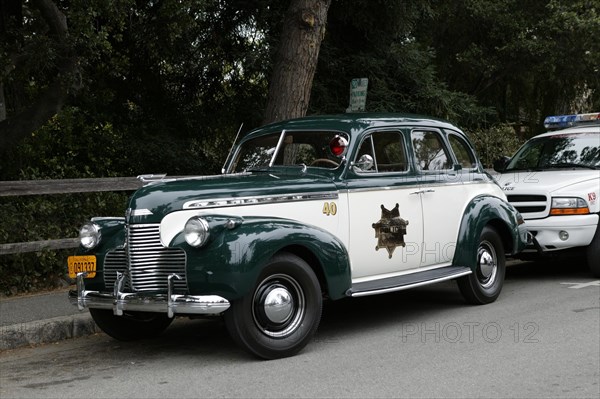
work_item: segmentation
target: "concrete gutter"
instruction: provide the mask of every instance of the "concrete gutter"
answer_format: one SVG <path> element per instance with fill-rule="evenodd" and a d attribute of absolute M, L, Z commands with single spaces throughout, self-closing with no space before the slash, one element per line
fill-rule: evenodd
<path fill-rule="evenodd" d="M 0 298 L 0 351 L 15 349 L 20 347 L 50 343 L 72 338 L 93 334 L 101 331 L 93 321 L 88 311 L 79 312 L 76 306 L 71 305 L 67 297 L 68 288 L 60 291 L 9 298 Z"/>

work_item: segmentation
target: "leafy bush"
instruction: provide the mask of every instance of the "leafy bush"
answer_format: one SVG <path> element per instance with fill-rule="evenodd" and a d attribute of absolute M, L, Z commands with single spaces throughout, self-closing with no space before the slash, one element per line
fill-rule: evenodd
<path fill-rule="evenodd" d="M 474 131 L 468 132 L 468 136 L 473 144 L 482 163 L 485 168 L 492 168 L 495 160 L 502 156 L 512 156 L 518 148 L 525 142 L 517 136 L 513 127 L 507 124 L 499 124 L 486 129 L 478 129 Z"/>
<path fill-rule="evenodd" d="M 66 107 L 62 111 L 24 141 L 17 150 L 7 154 L 0 166 L 0 180 L 33 180 L 133 176 L 146 173 L 167 173 L 171 175 L 181 175 L 214 173 L 222 164 L 216 158 L 226 158 L 222 153 L 230 148 L 223 137 L 213 142 L 171 138 L 168 134 L 152 136 L 139 131 L 116 127 L 110 121 L 97 119 L 78 107 Z M 79 225 L 93 216 L 124 216 L 128 194 L 121 192 L 103 192 L 97 193 L 42 195 L 0 198 L 0 244 L 77 237 Z M 66 258 L 73 250 L 47 250 L 39 252 L 5 255 L 0 255 L 0 294 L 8 295 L 54 288 L 71 282 L 66 275 Z"/>
<path fill-rule="evenodd" d="M 77 237 L 79 225 L 93 216 L 122 216 L 126 207 L 127 193 L 104 192 L 104 193 L 66 194 L 35 196 L 7 197 L 0 198 L 0 243 L 13 243 Z M 66 258 L 75 250 L 43 250 L 45 251 L 18 254 L 0 255 L 0 293 L 7 295 L 56 288 L 73 282 L 67 276 Z"/>

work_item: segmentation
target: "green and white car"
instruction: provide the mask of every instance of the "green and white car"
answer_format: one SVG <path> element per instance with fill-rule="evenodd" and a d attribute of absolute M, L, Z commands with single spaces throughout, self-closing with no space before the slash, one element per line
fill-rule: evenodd
<path fill-rule="evenodd" d="M 234 146 L 221 175 L 151 180 L 131 196 L 125 217 L 93 218 L 80 229 L 81 244 L 76 255 L 69 257 L 69 274 L 77 280 L 77 290 L 69 293 L 72 302 L 82 309 L 88 308 L 100 329 L 120 341 L 158 336 L 176 316 L 223 316 L 230 335 L 239 345 L 259 357 L 268 359 L 292 356 L 308 344 L 320 324 L 322 301 L 381 294 L 454 279 L 467 302 L 477 304 L 491 303 L 499 296 L 505 276 L 505 255 L 513 255 L 526 247 L 527 233 L 522 218 L 493 179 L 482 168 L 465 134 L 450 123 L 422 116 L 398 114 L 347 114 L 301 118 L 272 124 L 251 131 Z"/>
<path fill-rule="evenodd" d="M 563 128 L 559 130 L 551 130 L 530 139 L 518 150 L 512 158 L 504 158 L 498 161 L 495 168 L 500 174 L 497 178 L 508 199 L 522 213 L 532 237 L 530 245 L 518 256 L 523 259 L 543 259 L 544 257 L 578 253 L 585 254 L 590 269 L 595 276 L 600 277 L 600 113 L 553 116 L 546 118 L 545 124 L 548 129 Z"/>

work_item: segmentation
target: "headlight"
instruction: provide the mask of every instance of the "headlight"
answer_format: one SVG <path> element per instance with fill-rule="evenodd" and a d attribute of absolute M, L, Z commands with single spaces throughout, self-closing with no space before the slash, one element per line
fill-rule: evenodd
<path fill-rule="evenodd" d="M 550 215 L 576 215 L 589 214 L 589 209 L 586 202 L 583 199 L 575 197 L 556 197 L 552 199 Z"/>
<path fill-rule="evenodd" d="M 200 217 L 191 217 L 186 223 L 184 229 L 184 234 L 186 242 L 191 246 L 196 247 L 200 247 L 206 244 L 208 240 L 210 235 L 208 222 L 204 219 Z"/>
<path fill-rule="evenodd" d="M 101 239 L 100 227 L 95 223 L 91 222 L 87 222 L 80 228 L 79 235 L 80 243 L 83 247 L 87 249 L 91 249 L 97 246 Z"/>

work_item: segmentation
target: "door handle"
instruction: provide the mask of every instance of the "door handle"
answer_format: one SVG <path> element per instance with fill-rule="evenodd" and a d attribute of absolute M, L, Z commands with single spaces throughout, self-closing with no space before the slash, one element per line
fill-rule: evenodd
<path fill-rule="evenodd" d="M 422 190 L 410 193 L 411 195 L 416 194 L 421 194 L 434 192 L 436 191 L 432 189 L 428 189 L 426 190 Z"/>

